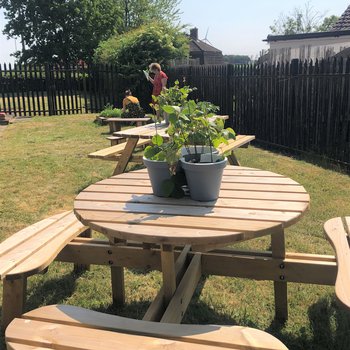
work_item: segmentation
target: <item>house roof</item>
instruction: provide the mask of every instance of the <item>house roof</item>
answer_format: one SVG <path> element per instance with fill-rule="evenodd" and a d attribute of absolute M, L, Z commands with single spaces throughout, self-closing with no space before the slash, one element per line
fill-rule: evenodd
<path fill-rule="evenodd" d="M 314 38 L 335 37 L 345 36 L 346 35 L 350 35 L 350 28 L 347 30 L 336 30 L 325 32 L 319 32 L 303 33 L 299 34 L 281 35 L 269 35 L 266 39 L 262 40 L 268 42 L 276 41 L 297 40 L 310 39 Z"/>
<path fill-rule="evenodd" d="M 331 31 L 337 31 L 350 30 L 350 4 L 347 8 L 335 24 L 331 29 Z"/>
<path fill-rule="evenodd" d="M 193 28 L 191 29 L 190 30 L 190 36 L 189 34 L 190 40 L 190 52 L 213 52 L 222 53 L 221 50 L 217 49 L 214 47 L 206 43 L 205 41 L 198 39 L 198 28 Z"/>
<path fill-rule="evenodd" d="M 218 49 L 210 45 L 199 39 L 195 39 L 191 38 L 190 43 L 190 52 L 200 51 L 201 52 L 217 52 L 221 53 L 221 50 Z"/>
<path fill-rule="evenodd" d="M 346 58 L 350 57 L 350 47 L 346 48 L 334 55 L 334 57 L 341 57 Z"/>

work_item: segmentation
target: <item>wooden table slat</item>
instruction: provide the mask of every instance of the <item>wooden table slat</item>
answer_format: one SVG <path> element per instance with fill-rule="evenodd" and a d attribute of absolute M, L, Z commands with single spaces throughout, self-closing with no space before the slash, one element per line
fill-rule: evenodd
<path fill-rule="evenodd" d="M 306 193 L 293 193 L 292 195 L 288 192 L 272 192 L 271 190 L 268 192 L 259 191 L 237 190 L 220 190 L 220 198 L 228 198 L 235 199 L 235 198 L 263 200 L 298 201 L 309 202 L 309 195 Z M 86 192 L 113 193 L 129 193 L 137 195 L 138 194 L 152 194 L 152 188 L 147 186 L 134 187 L 128 186 L 122 186 L 102 185 L 98 184 L 89 186 L 89 188 L 85 190 Z"/>
<path fill-rule="evenodd" d="M 174 200 L 177 205 L 182 205 L 204 207 L 229 208 L 257 209 L 270 210 L 278 210 L 303 212 L 307 208 L 308 204 L 304 202 L 289 202 L 287 203 L 283 201 L 265 201 L 250 199 L 239 199 L 241 198 L 231 199 L 220 198 L 215 202 L 198 202 L 185 197 L 186 198 L 174 199 Z M 138 195 L 128 193 L 88 192 L 82 192 L 75 198 L 78 200 L 95 201 L 118 202 L 142 203 L 146 204 L 149 203 L 167 205 L 171 205 L 168 198 L 154 196 L 150 194 Z"/>

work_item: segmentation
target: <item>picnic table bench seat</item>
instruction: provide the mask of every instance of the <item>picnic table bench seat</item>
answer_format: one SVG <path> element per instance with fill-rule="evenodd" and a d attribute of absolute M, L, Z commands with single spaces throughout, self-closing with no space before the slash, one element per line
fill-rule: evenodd
<path fill-rule="evenodd" d="M 29 312 L 14 320 L 6 330 L 5 336 L 8 350 L 41 349 L 48 349 L 103 350 L 114 349 L 135 350 L 146 349 L 159 350 L 163 349 L 194 350 L 234 349 L 285 350 L 285 345 L 273 336 L 263 331 L 246 327 L 234 326 L 198 325 L 161 323 L 131 319 L 97 312 L 78 307 L 65 305 L 53 305 L 42 307 Z"/>
<path fill-rule="evenodd" d="M 110 140 L 111 144 L 111 146 L 113 146 L 127 141 L 126 140 L 124 137 L 114 136 L 109 136 L 105 138 L 109 140 Z"/>
<path fill-rule="evenodd" d="M 105 148 L 89 154 L 88 157 L 90 158 L 94 158 L 104 160 L 112 160 L 114 161 L 119 159 L 125 148 L 127 144 L 128 143 L 122 143 L 116 145 Z M 140 139 L 137 143 L 136 147 L 140 147 L 151 143 L 151 140 L 147 139 Z"/>
<path fill-rule="evenodd" d="M 228 160 L 231 165 L 240 165 L 240 164 L 233 151 L 241 147 L 246 148 L 249 146 L 250 142 L 254 140 L 256 136 L 252 135 L 237 135 L 235 140 L 231 139 L 230 141 L 229 139 L 227 144 L 223 143 L 218 148 L 219 153 L 222 154 L 228 154 L 227 156 Z"/>
<path fill-rule="evenodd" d="M 325 223 L 324 228 L 327 237 L 335 251 L 337 266 L 337 275 L 335 285 L 335 289 L 336 297 L 343 307 L 350 311 L 350 237 L 350 216 L 343 218 L 339 217 L 330 219 Z"/>
<path fill-rule="evenodd" d="M 74 215 L 73 211 L 67 211 L 50 217 L 49 217 L 19 231 L 8 238 L 0 244 L 0 277 L 3 282 L 2 317 L 2 326 L 6 327 L 13 318 L 22 315 L 26 296 L 26 285 L 27 277 L 39 273 L 44 272 L 49 265 L 56 257 L 60 252 L 71 240 L 79 235 L 90 236 L 90 229 L 82 224 Z"/>

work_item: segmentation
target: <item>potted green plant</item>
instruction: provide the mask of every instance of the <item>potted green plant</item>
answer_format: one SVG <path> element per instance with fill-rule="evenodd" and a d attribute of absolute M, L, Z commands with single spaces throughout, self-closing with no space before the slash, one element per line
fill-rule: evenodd
<path fill-rule="evenodd" d="M 153 118 L 155 122 L 156 135 L 152 137 L 152 144 L 146 147 L 144 151 L 143 160 L 144 164 L 147 168 L 153 191 L 154 194 L 161 197 L 167 197 L 172 196 L 176 197 L 181 196 L 181 190 L 180 186 L 174 186 L 174 182 L 172 180 L 175 176 L 178 161 L 180 157 L 179 146 L 174 139 L 169 140 L 169 142 L 164 142 L 164 139 L 157 133 L 157 123 L 159 120 L 156 113 L 154 113 Z M 153 103 L 150 107 L 154 108 Z"/>
<path fill-rule="evenodd" d="M 223 155 L 219 155 L 214 148 L 229 141 L 226 140 L 235 138 L 235 132 L 230 128 L 225 129 L 223 120 L 219 118 L 213 118 L 219 108 L 208 102 L 197 102 L 190 99 L 180 111 L 171 106 L 163 107 L 166 112 L 169 113 L 169 120 L 170 124 L 167 132 L 178 148 L 181 145 L 184 149 L 182 153 L 181 166 L 184 170 L 191 198 L 195 200 L 206 201 L 216 200 L 218 197 L 224 168 L 227 163 L 227 158 Z"/>

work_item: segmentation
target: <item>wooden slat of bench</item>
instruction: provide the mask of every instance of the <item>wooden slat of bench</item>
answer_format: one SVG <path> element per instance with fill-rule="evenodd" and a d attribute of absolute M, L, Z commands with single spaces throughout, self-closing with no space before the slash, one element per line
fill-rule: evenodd
<path fill-rule="evenodd" d="M 147 122 L 151 120 L 151 118 L 147 117 L 144 117 L 140 118 L 107 118 L 106 121 L 109 122 Z"/>
<path fill-rule="evenodd" d="M 230 140 L 229 139 L 228 144 L 223 144 L 218 147 L 219 152 L 222 153 L 232 151 L 249 143 L 255 139 L 255 136 L 253 135 L 238 135 L 236 138 L 236 140 Z"/>
<path fill-rule="evenodd" d="M 46 350 L 51 349 L 53 348 L 44 347 L 40 347 L 23 344 L 15 343 L 7 343 L 7 350 Z"/>
<path fill-rule="evenodd" d="M 0 257 L 4 256 L 4 255 L 17 246 L 19 241 L 26 241 L 30 239 L 37 234 L 42 230 L 46 228 L 56 221 L 68 214 L 70 212 L 64 212 L 43 220 L 21 230 L 11 236 L 4 241 L 0 245 Z"/>
<path fill-rule="evenodd" d="M 0 274 L 1 278 L 15 278 L 23 277 L 29 275 L 39 272 L 49 265 L 54 259 L 63 247 L 72 239 L 84 231 L 86 227 L 78 221 L 72 211 L 64 213 L 65 215 L 54 221 L 49 225 L 39 230 L 35 233 L 36 225 L 34 231 L 28 230 L 31 234 L 29 239 L 18 239 L 15 247 L 0 257 Z"/>
<path fill-rule="evenodd" d="M 72 226 L 68 227 L 62 232 L 44 245 L 27 259 L 19 265 L 10 271 L 9 279 L 17 278 L 21 276 L 28 276 L 41 271 L 49 265 L 55 258 L 64 247 L 71 241 L 73 237 L 77 237 L 81 233 L 87 229 L 86 227 L 76 220 Z"/>
<path fill-rule="evenodd" d="M 88 157 L 91 158 L 97 158 L 101 159 L 110 157 L 114 155 L 119 155 L 123 152 L 125 148 L 127 143 L 124 143 L 120 144 L 103 149 L 89 154 Z M 146 139 L 147 140 L 142 140 L 140 139 L 135 147 L 139 147 L 146 144 L 150 143 L 150 140 Z"/>
<path fill-rule="evenodd" d="M 345 307 L 350 310 L 350 249 L 349 245 L 350 223 L 350 217 L 346 217 L 343 223 L 342 218 L 338 217 L 329 220 L 325 223 L 324 228 L 326 234 L 331 244 L 335 250 L 338 268 L 337 276 L 335 286 L 335 291 L 337 298 L 341 303 Z"/>
<path fill-rule="evenodd" d="M 55 324 L 54 326 L 50 323 L 34 321 L 29 322 L 21 319 L 16 319 L 15 324 L 18 334 L 7 332 L 7 337 L 11 342 L 14 350 L 17 350 L 15 343 L 22 343 L 27 341 L 31 345 L 36 345 L 42 347 L 54 348 L 58 350 L 66 350 L 70 349 L 79 350 L 114 350 L 118 349 L 131 350 L 161 350 L 169 348 L 176 350 L 216 350 L 223 349 L 223 347 L 211 346 L 195 344 L 189 344 L 177 341 L 159 338 L 139 336 L 105 331 L 101 330 L 91 329 L 87 333 L 85 328 L 74 326 Z"/>
<path fill-rule="evenodd" d="M 269 334 L 259 330 L 245 327 L 233 326 L 233 327 L 210 325 L 182 325 L 150 322 L 120 317 L 101 313 L 77 307 L 64 305 L 54 305 L 43 307 L 29 312 L 23 315 L 24 320 L 17 319 L 10 325 L 6 331 L 6 340 L 12 342 L 20 337 L 24 340 L 28 336 L 36 339 L 49 336 L 48 329 L 55 329 L 54 333 L 56 336 L 59 328 L 55 325 L 70 326 L 74 326 L 72 329 L 81 332 L 83 340 L 85 335 L 98 330 L 111 331 L 132 334 L 136 338 L 140 337 L 145 340 L 144 336 L 167 339 L 177 341 L 190 346 L 179 349 L 195 349 L 197 344 L 206 344 L 214 347 L 240 349 L 286 349 L 286 347 L 278 340 Z M 39 329 L 40 325 L 39 322 L 43 322 L 44 328 L 42 333 Z M 32 327 L 29 323 L 28 320 L 36 324 Z M 101 338 L 102 333 L 95 333 L 99 334 L 96 339 Z M 146 344 L 151 340 L 147 337 Z M 130 335 L 125 339 L 130 341 Z M 26 329 L 31 328 L 31 333 Z M 108 332 L 102 334 L 114 334 Z M 85 331 L 88 326 L 89 332 Z M 24 336 L 22 330 L 26 333 Z M 122 334 L 118 333 L 118 337 Z"/>

